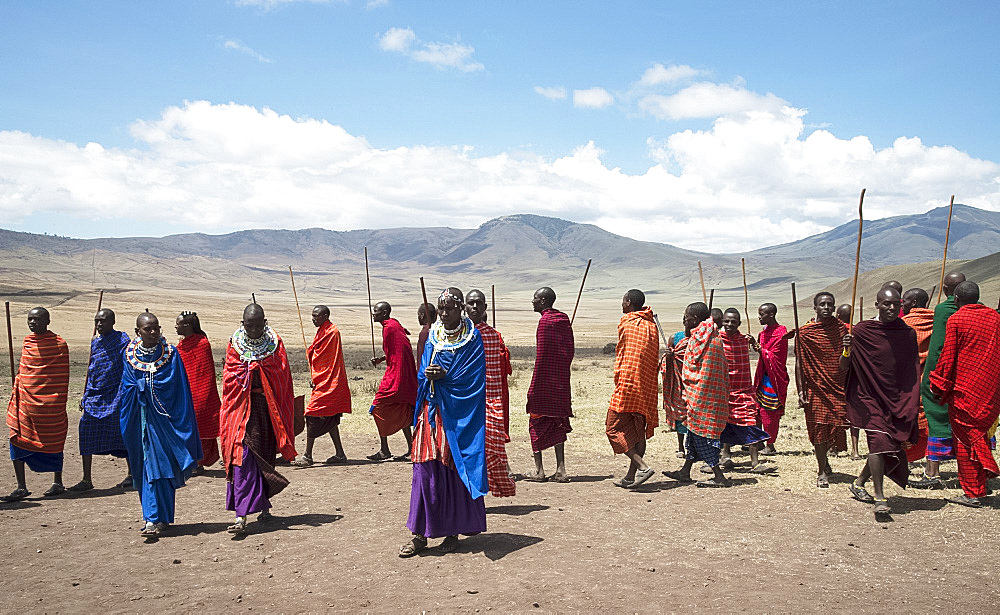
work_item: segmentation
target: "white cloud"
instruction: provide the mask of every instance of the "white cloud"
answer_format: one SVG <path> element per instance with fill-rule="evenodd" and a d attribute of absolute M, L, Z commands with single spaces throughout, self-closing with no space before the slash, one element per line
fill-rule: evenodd
<path fill-rule="evenodd" d="M 407 52 L 412 44 L 416 40 L 416 36 L 412 29 L 406 28 L 399 28 L 393 27 L 386 31 L 379 39 L 379 45 L 382 50 L 398 52 Z"/>
<path fill-rule="evenodd" d="M 534 91 L 538 94 L 550 100 L 558 100 L 565 99 L 567 94 L 565 88 L 560 86 L 545 87 L 543 86 L 535 86 Z"/>
<path fill-rule="evenodd" d="M 692 78 L 704 73 L 702 71 L 695 69 L 688 65 L 670 65 L 666 67 L 658 63 L 646 70 L 639 81 L 639 85 L 645 87 L 650 87 L 665 84 L 670 84 Z"/>
<path fill-rule="evenodd" d="M 388 5 L 389 0 L 368 0 L 365 5 L 367 9 L 373 9 Z"/>
<path fill-rule="evenodd" d="M 455 68 L 464 72 L 473 72 L 485 70 L 484 64 L 472 60 L 474 48 L 460 43 L 426 42 L 420 41 L 412 29 L 392 27 L 379 37 L 379 47 L 385 51 L 396 52 L 407 56 L 416 61 L 430 64 L 438 68 Z"/>
<path fill-rule="evenodd" d="M 33 215 L 58 215 L 67 219 L 114 221 L 145 216 L 194 231 L 221 232 L 257 227 L 341 229 L 444 225 L 469 228 L 495 216 L 527 212 L 592 223 L 631 237 L 673 243 L 687 248 L 729 252 L 793 240 L 853 219 L 860 187 L 867 187 L 866 214 L 873 217 L 920 212 L 946 203 L 950 193 L 969 205 L 1000 211 L 1000 163 L 974 159 L 953 147 L 928 147 L 915 137 L 900 137 L 889 147 L 877 149 L 865 135 L 842 140 L 826 130 L 804 131 L 803 110 L 785 107 L 775 112 L 758 110 L 717 118 L 709 130 L 684 130 L 648 143 L 653 166 L 639 175 L 608 167 L 594 142 L 551 161 L 524 153 L 477 156 L 471 148 L 422 146 L 381 149 L 325 120 L 292 118 L 269 109 L 198 101 L 165 109 L 160 117 L 134 122 L 129 131 L 137 144 L 130 148 L 106 147 L 94 142 L 82 146 L 15 131 L 0 131 L 0 218 L 5 226 L 17 225 Z"/>
<path fill-rule="evenodd" d="M 274 61 L 238 40 L 231 39 L 226 41 L 222 44 L 225 49 L 232 50 L 249 56 L 261 63 L 271 63 Z"/>
<path fill-rule="evenodd" d="M 751 91 L 739 84 L 735 85 L 701 82 L 687 87 L 672 95 L 662 95 L 656 94 L 643 96 L 638 103 L 640 109 L 657 118 L 674 120 L 698 118 L 712 118 L 746 112 L 755 111 L 778 112 L 789 103 L 772 94 L 761 95 Z"/>
<path fill-rule="evenodd" d="M 584 108 L 598 109 L 606 107 L 614 103 L 614 98 L 612 94 L 603 88 L 599 87 L 593 87 L 588 89 L 578 90 L 573 90 L 573 102 L 574 106 Z"/>

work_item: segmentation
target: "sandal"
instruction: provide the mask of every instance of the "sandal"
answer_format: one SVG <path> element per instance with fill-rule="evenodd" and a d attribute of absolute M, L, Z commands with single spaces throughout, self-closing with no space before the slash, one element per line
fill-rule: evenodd
<path fill-rule="evenodd" d="M 655 474 L 655 470 L 651 468 L 647 468 L 646 470 L 636 471 L 635 479 L 629 487 L 630 488 L 634 488 L 640 485 L 645 482 Z"/>
<path fill-rule="evenodd" d="M 43 497 L 53 497 L 61 495 L 66 491 L 65 487 L 59 483 L 53 483 L 48 490 L 43 493 Z"/>
<path fill-rule="evenodd" d="M 696 482 L 689 476 L 685 476 L 681 475 L 679 471 L 669 471 L 665 470 L 661 473 L 667 477 L 683 484 L 690 484 Z"/>
<path fill-rule="evenodd" d="M 547 482 L 548 479 L 549 478 L 543 475 L 533 474 L 527 474 L 522 476 L 525 481 L 541 483 Z"/>
<path fill-rule="evenodd" d="M 245 517 L 238 517 L 235 522 L 235 523 L 227 527 L 227 532 L 234 535 L 239 536 L 247 534 L 246 520 Z"/>
<path fill-rule="evenodd" d="M 394 456 L 391 460 L 398 462 L 409 462 L 411 459 L 410 452 L 400 455 Z"/>
<path fill-rule="evenodd" d="M 817 480 L 816 484 L 817 488 L 826 489 L 830 488 L 829 478 L 825 475 L 817 476 Z"/>
<path fill-rule="evenodd" d="M 427 548 L 427 540 L 424 536 L 414 535 L 411 540 L 400 547 L 398 554 L 400 558 L 406 558 L 411 557 L 424 550 Z"/>
<path fill-rule="evenodd" d="M 459 539 L 457 535 L 456 535 L 446 537 L 442 543 L 438 546 L 438 550 L 443 553 L 448 553 L 452 552 L 456 550 L 459 544 Z"/>
<path fill-rule="evenodd" d="M 888 500 L 886 499 L 879 500 L 873 499 L 875 503 L 874 512 L 875 515 L 887 515 L 891 513 L 891 509 L 888 504 Z"/>
<path fill-rule="evenodd" d="M 81 480 L 76 484 L 68 488 L 67 490 L 73 492 L 85 492 L 94 489 L 93 483 L 89 480 Z"/>
<path fill-rule="evenodd" d="M 751 468 L 750 472 L 756 474 L 765 474 L 774 472 L 778 469 L 776 465 L 769 462 L 762 462 Z"/>
<path fill-rule="evenodd" d="M 16 502 L 21 501 L 25 499 L 31 495 L 31 492 L 24 488 L 18 488 L 13 491 L 8 495 L 2 497 L 1 499 L 6 502 Z"/>
<path fill-rule="evenodd" d="M 149 538 L 155 538 L 160 536 L 167 528 L 168 524 L 162 522 L 158 523 L 155 523 L 147 521 L 144 527 L 140 532 L 141 536 Z"/>
<path fill-rule="evenodd" d="M 371 461 L 379 462 L 388 460 L 392 458 L 392 455 L 388 453 L 384 453 L 381 451 L 379 451 L 374 454 L 370 455 L 369 454 L 366 458 Z"/>
<path fill-rule="evenodd" d="M 940 476 L 934 477 L 930 477 L 923 473 L 920 479 L 912 479 L 908 480 L 908 486 L 918 489 L 939 489 L 944 487 L 943 482 Z"/>
<path fill-rule="evenodd" d="M 946 501 L 973 508 L 982 508 L 983 504 L 979 498 L 971 498 L 964 494 L 958 496 L 946 498 Z"/>
<path fill-rule="evenodd" d="M 723 471 L 732 471 L 735 467 L 735 462 L 731 458 L 725 460 L 720 463 L 720 466 Z"/>
<path fill-rule="evenodd" d="M 266 510 L 259 513 L 257 520 L 259 522 L 266 523 L 274 520 L 275 516 L 267 510 Z"/>
<path fill-rule="evenodd" d="M 614 481 L 613 480 L 613 485 L 617 487 L 624 488 L 628 488 L 632 485 L 633 481 L 631 481 L 623 477 L 619 479 Z"/>
<path fill-rule="evenodd" d="M 313 466 L 314 462 L 312 458 L 303 454 L 299 459 L 297 459 L 290 464 L 297 467 L 308 467 Z"/>
<path fill-rule="evenodd" d="M 117 487 L 121 488 L 127 491 L 130 490 L 134 490 L 134 485 L 132 476 L 128 474 L 122 482 L 117 485 Z"/>
<path fill-rule="evenodd" d="M 856 500 L 866 504 L 874 504 L 875 500 L 873 496 L 867 492 L 867 491 L 864 487 L 856 485 L 853 480 L 849 485 L 849 489 L 852 496 Z"/>
<path fill-rule="evenodd" d="M 569 483 L 571 480 L 569 476 L 565 474 L 561 474 L 557 472 L 552 475 L 548 477 L 548 480 L 556 483 Z"/>
<path fill-rule="evenodd" d="M 333 465 L 334 464 L 342 464 L 347 462 L 347 456 L 342 456 L 335 455 L 326 459 L 325 464 Z"/>
<path fill-rule="evenodd" d="M 714 477 L 713 478 L 697 482 L 695 486 L 702 488 L 727 488 L 732 486 L 732 483 L 728 478 L 721 481 Z"/>

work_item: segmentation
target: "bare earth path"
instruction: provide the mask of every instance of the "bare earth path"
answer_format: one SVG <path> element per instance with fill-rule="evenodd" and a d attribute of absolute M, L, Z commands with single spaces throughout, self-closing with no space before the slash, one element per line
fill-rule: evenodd
<path fill-rule="evenodd" d="M 178 493 L 176 523 L 167 537 L 148 545 L 139 538 L 140 510 L 136 493 L 108 487 L 123 476 L 123 462 L 95 458 L 97 489 L 86 496 L 42 500 L 47 478 L 31 473 L 28 484 L 35 495 L 19 504 L 0 504 L 4 607 L 7 612 L 245 611 L 249 612 L 474 610 L 481 611 L 675 611 L 695 609 L 729 611 L 996 611 L 996 538 L 1000 517 L 994 507 L 976 511 L 945 504 L 940 493 L 907 492 L 892 499 L 896 513 L 891 523 L 876 523 L 867 507 L 848 498 L 844 481 L 826 491 L 785 485 L 779 477 L 751 478 L 749 474 L 733 473 L 740 486 L 726 490 L 707 490 L 656 479 L 638 493 L 612 487 L 610 478 L 623 472 L 622 458 L 575 448 L 571 439 L 567 455 L 574 481 L 568 484 L 518 482 L 518 496 L 500 501 L 487 495 L 488 533 L 463 540 L 457 553 L 442 556 L 431 549 L 409 560 L 396 557 L 397 547 L 409 537 L 404 526 L 408 506 L 410 471 L 408 464 L 355 462 L 347 466 L 316 466 L 306 469 L 283 468 L 293 484 L 274 500 L 276 520 L 239 541 L 224 532 L 232 517 L 223 509 L 224 483 L 221 469 L 194 479 Z M 674 434 L 657 434 L 651 456 L 657 469 L 678 467 L 671 449 Z M 375 437 L 353 434 L 344 438 L 350 457 L 361 458 L 375 449 Z M 530 449 L 522 437 L 509 445 L 515 469 L 530 464 Z M 67 485 L 75 481 L 79 462 L 72 428 L 67 450 Z M 858 464 L 842 458 L 833 460 L 842 482 Z M 784 467 L 809 465 L 801 453 L 776 458 Z M 328 441 L 317 444 L 316 458 L 333 454 Z"/>

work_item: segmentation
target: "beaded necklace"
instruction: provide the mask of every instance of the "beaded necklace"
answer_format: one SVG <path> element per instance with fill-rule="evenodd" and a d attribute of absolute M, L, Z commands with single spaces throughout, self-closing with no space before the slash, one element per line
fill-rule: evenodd
<path fill-rule="evenodd" d="M 231 339 L 232 346 L 237 352 L 241 360 L 246 363 L 263 359 L 274 353 L 277 348 L 277 336 L 269 326 L 265 326 L 264 334 L 259 338 L 255 339 L 249 338 L 243 326 L 241 326 L 233 335 Z"/>
<path fill-rule="evenodd" d="M 170 415 L 163 404 L 156 395 L 153 376 L 160 369 L 170 361 L 173 352 L 172 348 L 162 336 L 154 348 L 146 348 L 142 345 L 140 337 L 136 337 L 126 346 L 125 357 L 130 366 L 137 370 L 141 371 L 151 398 L 153 410 L 159 414 L 169 419 Z M 145 431 L 146 420 L 144 411 L 141 415 L 142 426 Z M 140 404 L 143 409 L 145 404 Z"/>

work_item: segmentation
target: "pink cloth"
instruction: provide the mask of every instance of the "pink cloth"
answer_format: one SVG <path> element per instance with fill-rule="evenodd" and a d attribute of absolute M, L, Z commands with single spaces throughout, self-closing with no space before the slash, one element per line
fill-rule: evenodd
<path fill-rule="evenodd" d="M 415 360 L 406 329 L 396 319 L 388 318 L 382 323 L 383 329 L 383 351 L 386 358 L 386 370 L 372 404 L 374 406 L 395 403 L 407 404 L 412 407 L 416 404 L 417 386 L 417 378 Z"/>
<path fill-rule="evenodd" d="M 783 325 L 776 324 L 765 327 L 758 336 L 761 349 L 754 379 L 754 387 L 759 388 L 765 372 L 769 376 L 778 396 L 782 412 L 786 402 L 788 385 L 790 380 L 786 365 L 788 352 L 788 342 L 785 338 L 787 330 Z"/>

